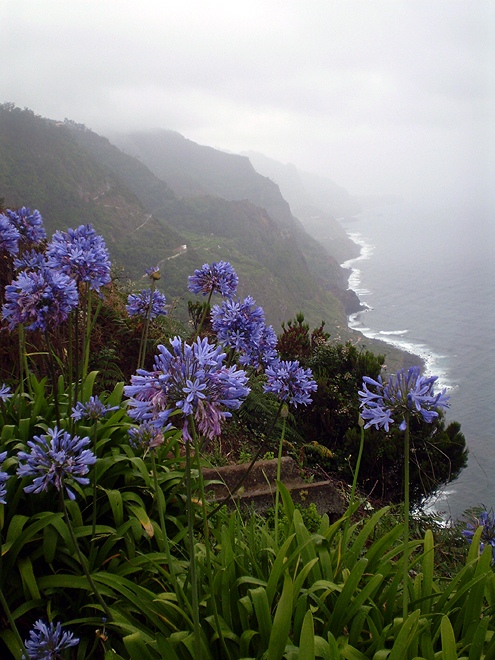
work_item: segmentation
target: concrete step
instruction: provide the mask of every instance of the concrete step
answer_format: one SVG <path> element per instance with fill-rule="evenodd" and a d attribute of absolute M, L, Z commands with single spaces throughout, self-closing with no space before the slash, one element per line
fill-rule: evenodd
<path fill-rule="evenodd" d="M 289 457 L 283 457 L 281 463 L 281 480 L 290 492 L 294 502 L 305 506 L 314 503 L 320 516 L 327 513 L 332 521 L 344 515 L 344 500 L 331 481 L 324 481 L 313 483 L 306 483 L 301 477 L 300 471 L 295 461 Z M 250 507 L 260 514 L 274 506 L 277 469 L 277 458 L 266 461 L 257 461 L 239 490 L 228 504 L 230 508 L 238 506 L 242 509 Z M 249 463 L 244 464 L 204 469 L 205 491 L 210 501 L 219 501 L 229 494 L 249 467 Z"/>

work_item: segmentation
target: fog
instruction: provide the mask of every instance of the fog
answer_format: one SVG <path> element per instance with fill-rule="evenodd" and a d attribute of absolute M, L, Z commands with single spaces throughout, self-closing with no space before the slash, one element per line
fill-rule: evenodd
<path fill-rule="evenodd" d="M 232 152 L 258 151 L 270 157 L 328 177 L 355 194 L 397 194 L 409 197 L 485 200 L 492 196 L 495 167 L 494 105 L 495 89 L 495 5 L 492 1 L 388 0 L 251 0 L 224 1 L 108 0 L 2 0 L 0 7 L 3 42 L 0 70 L 0 102 L 12 102 L 52 119 L 70 118 L 102 134 L 117 130 L 165 128 L 175 130 L 192 140 Z"/>

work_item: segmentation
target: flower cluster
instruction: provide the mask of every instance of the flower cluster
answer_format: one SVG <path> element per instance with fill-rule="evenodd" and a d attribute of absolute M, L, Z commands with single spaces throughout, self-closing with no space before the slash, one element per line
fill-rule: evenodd
<path fill-rule="evenodd" d="M 63 632 L 59 621 L 55 627 L 52 621 L 49 626 L 40 619 L 34 624 L 33 628 L 30 632 L 30 639 L 25 641 L 25 646 L 28 653 L 29 660 L 55 660 L 62 657 L 60 652 L 67 648 L 77 645 L 80 639 L 75 637 L 72 632 Z M 23 659 L 28 660 L 24 655 Z"/>
<path fill-rule="evenodd" d="M 296 407 L 301 404 L 306 405 L 312 402 L 311 393 L 317 390 L 317 385 L 313 378 L 311 369 L 305 369 L 299 366 L 299 361 L 275 361 L 266 368 L 265 372 L 267 376 L 267 383 L 263 386 L 264 392 L 269 392 L 275 394 L 279 400 L 288 404 L 292 404 Z"/>
<path fill-rule="evenodd" d="M 126 307 L 129 316 L 138 315 L 148 319 L 148 312 L 149 314 L 151 295 L 151 289 L 146 289 L 137 294 L 130 294 L 128 297 L 128 303 Z M 165 295 L 157 290 L 153 291 L 153 295 L 149 319 L 153 319 L 159 315 L 166 315 L 167 311 L 165 310 L 166 300 Z"/>
<path fill-rule="evenodd" d="M 14 258 L 14 268 L 17 270 L 37 270 L 47 265 L 46 259 L 43 253 L 32 249 L 29 251 L 24 252 L 20 258 Z"/>
<path fill-rule="evenodd" d="M 220 294 L 221 296 L 230 298 L 236 294 L 238 282 L 238 277 L 233 267 L 227 262 L 221 261 L 217 263 L 213 262 L 211 268 L 209 264 L 204 264 L 201 269 L 196 269 L 193 275 L 188 277 L 188 290 L 196 294 L 202 293 L 205 296 L 209 294 Z"/>
<path fill-rule="evenodd" d="M 71 416 L 75 421 L 79 421 L 83 419 L 86 419 L 94 422 L 104 417 L 107 413 L 118 410 L 119 406 L 105 406 L 100 400 L 98 396 L 91 396 L 86 404 L 77 401 L 76 407 L 73 407 Z"/>
<path fill-rule="evenodd" d="M 135 448 L 141 448 L 146 452 L 163 444 L 164 438 L 164 433 L 171 428 L 172 424 L 168 424 L 164 429 L 158 429 L 151 421 L 145 420 L 137 427 L 131 427 L 128 432 L 130 437 L 129 442 Z"/>
<path fill-rule="evenodd" d="M 87 282 L 92 290 L 99 291 L 101 287 L 109 283 L 111 279 L 110 274 L 111 265 L 108 252 L 103 237 L 97 234 L 90 224 L 79 226 L 76 230 L 70 229 L 66 232 L 56 231 L 47 249 L 47 255 L 48 263 L 51 267 L 64 273 L 78 282 Z"/>
<path fill-rule="evenodd" d="M 201 339 L 190 345 L 176 337 L 170 341 L 171 351 L 162 345 L 158 346 L 159 353 L 155 358 L 155 369 L 151 372 L 140 369 L 131 379 L 131 385 L 125 387 L 124 392 L 129 398 L 129 415 L 136 420 L 152 420 L 156 428 L 163 429 L 173 411 L 179 411 L 183 422 L 183 439 L 190 442 L 191 437 L 187 419 L 192 414 L 201 434 L 211 439 L 221 432 L 220 423 L 232 414 L 226 409 L 238 409 L 250 390 L 246 385 L 248 379 L 244 371 L 222 365 L 225 355 L 219 346 L 215 347 L 209 344 L 207 338 Z"/>
<path fill-rule="evenodd" d="M 37 209 L 32 214 L 29 208 L 23 207 L 16 210 L 7 209 L 5 213 L 14 227 L 19 231 L 20 239 L 27 243 L 32 243 L 37 244 L 46 238 L 46 234 L 41 215 Z"/>
<path fill-rule="evenodd" d="M 359 391 L 360 405 L 362 409 L 361 416 L 366 421 L 365 428 L 375 425 L 376 429 L 383 427 L 388 432 L 390 424 L 394 422 L 393 416 L 403 417 L 399 427 L 403 431 L 406 427 L 406 418 L 409 414 L 418 415 L 427 423 L 432 423 L 438 416 L 437 408 L 448 408 L 448 401 L 450 397 L 445 395 L 445 389 L 442 393 L 434 394 L 433 386 L 438 377 L 424 377 L 420 375 L 420 367 L 410 367 L 406 373 L 403 368 L 395 378 L 391 377 L 385 385 L 380 375 L 376 381 L 368 377 L 363 377 L 363 390 Z M 370 391 L 368 388 L 369 384 L 375 388 L 376 392 Z"/>
<path fill-rule="evenodd" d="M 28 330 L 33 331 L 38 329 L 43 331 L 49 326 L 55 326 L 67 319 L 71 310 L 78 306 L 78 292 L 75 282 L 62 273 L 47 267 L 43 267 L 37 270 L 29 271 L 21 271 L 13 282 L 5 287 L 5 296 L 6 302 L 2 308 L 2 315 L 7 320 L 10 330 L 20 324 L 24 324 Z"/>
<path fill-rule="evenodd" d="M 35 477 L 32 484 L 25 487 L 23 491 L 39 493 L 47 489 L 52 483 L 59 492 L 64 486 L 70 499 L 75 499 L 75 495 L 65 482 L 65 479 L 71 479 L 83 485 L 88 485 L 89 479 L 85 476 L 89 471 L 89 466 L 96 462 L 96 458 L 91 450 L 83 448 L 91 442 L 88 437 L 81 438 L 77 436 L 71 437 L 70 433 L 56 429 L 48 429 L 45 436 L 34 436 L 34 440 L 27 443 L 31 450 L 29 454 L 22 451 L 18 453 L 19 463 L 17 473 L 19 477 L 31 476 Z"/>
<path fill-rule="evenodd" d="M 275 332 L 271 326 L 266 327 L 263 309 L 256 304 L 253 298 L 249 296 L 242 301 L 226 300 L 221 305 L 215 305 L 212 310 L 212 328 L 217 334 L 218 340 L 225 346 L 229 346 L 241 354 L 240 361 L 243 365 L 250 364 L 256 368 L 262 364 L 267 365 L 277 357 L 276 347 L 277 339 Z"/>
<path fill-rule="evenodd" d="M 479 549 L 481 554 L 487 542 L 492 548 L 493 556 L 493 560 L 495 563 L 495 518 L 493 512 L 491 514 L 487 511 L 482 511 L 479 517 L 475 518 L 469 523 L 467 523 L 466 529 L 461 533 L 468 541 L 471 544 L 474 534 L 479 527 L 482 527 L 482 530 Z"/>
<path fill-rule="evenodd" d="M 18 253 L 19 249 L 20 232 L 18 230 L 11 222 L 7 216 L 3 214 L 0 214 L 0 252 L 3 251 L 12 256 Z"/>

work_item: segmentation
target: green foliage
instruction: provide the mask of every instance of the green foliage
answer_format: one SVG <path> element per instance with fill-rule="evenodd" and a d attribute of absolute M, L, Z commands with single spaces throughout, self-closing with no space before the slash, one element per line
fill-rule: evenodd
<path fill-rule="evenodd" d="M 300 316 L 285 329 L 279 340 L 284 352 L 284 357 L 300 360 L 303 365 L 311 368 L 318 387 L 313 396 L 313 406 L 295 411 L 295 421 L 302 437 L 311 438 L 313 445 L 307 443 L 304 453 L 310 465 L 316 463 L 324 467 L 325 471 L 351 482 L 360 443 L 360 432 L 357 425 L 359 414 L 358 392 L 364 375 L 376 379 L 381 372 L 385 357 L 360 349 L 349 342 L 345 344 L 328 343 L 320 327 L 310 335 L 308 326 Z M 420 501 L 437 489 L 439 485 L 453 479 L 467 463 L 467 452 L 465 440 L 458 423 L 453 422 L 446 426 L 444 418 L 442 414 L 433 424 L 411 420 L 411 443 L 410 492 L 412 501 Z M 383 500 L 397 502 L 403 499 L 403 433 L 393 426 L 389 432 L 372 428 L 366 430 L 362 469 L 359 475 L 359 488 Z M 324 456 L 318 447 L 326 447 L 332 454 Z"/>
<path fill-rule="evenodd" d="M 193 540 L 198 590 L 199 643 L 203 659 L 264 658 L 334 658 L 379 660 L 383 658 L 488 658 L 495 648 L 495 582 L 490 545 L 479 555 L 480 529 L 467 552 L 456 529 L 448 537 L 431 518 L 412 523 L 407 589 L 410 607 L 406 621 L 401 618 L 403 556 L 401 515 L 386 508 L 371 512 L 371 517 L 355 517 L 359 503 L 332 525 L 313 508 L 305 510 L 294 505 L 287 489 L 279 483 L 282 505 L 278 537 L 274 533 L 272 520 L 222 511 L 208 523 L 208 542 L 197 527 Z M 188 551 L 184 465 L 178 432 L 169 431 L 155 457 L 158 491 L 154 490 L 150 458 L 130 446 L 127 433 L 130 423 L 122 406 L 92 427 L 84 421 L 76 422 L 74 433 L 96 437 L 96 537 L 92 538 L 93 487 L 77 487 L 77 500 L 67 502 L 70 522 L 91 575 L 112 617 L 103 623 L 101 607 L 88 583 L 55 493 L 25 494 L 22 481 L 12 476 L 7 483 L 7 505 L 0 505 L 1 553 L 0 588 L 23 639 L 27 639 L 30 626 L 40 617 L 59 620 L 81 640 L 73 656 L 79 658 L 148 658 L 152 660 L 190 660 L 195 656 L 191 556 Z M 14 474 L 19 450 L 27 448 L 27 441 L 50 426 L 53 413 L 52 395 L 45 383 L 31 379 L 34 396 L 15 394 L 2 409 L 0 451 L 9 451 L 3 468 Z M 15 637 L 2 617 L 0 654 L 20 658 Z M 107 405 L 121 405 L 123 383 L 102 400 Z M 70 429 L 68 398 L 62 395 L 60 408 L 64 427 Z M 201 491 L 198 472 L 193 470 L 192 504 L 198 501 Z M 83 401 L 92 395 L 96 374 L 91 374 L 82 388 Z M 445 567 L 446 555 L 453 543 L 459 548 L 456 564 Z M 163 504 L 166 540 L 159 519 L 159 499 Z M 353 519 L 343 540 L 348 515 Z M 199 521 L 199 506 L 193 513 Z M 171 550 L 169 561 L 165 541 Z"/>

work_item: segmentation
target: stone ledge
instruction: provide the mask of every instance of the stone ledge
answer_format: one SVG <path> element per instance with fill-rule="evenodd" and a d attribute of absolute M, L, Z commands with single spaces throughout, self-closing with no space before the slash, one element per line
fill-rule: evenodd
<path fill-rule="evenodd" d="M 345 509 L 343 498 L 331 481 L 324 481 L 313 483 L 305 483 L 301 477 L 299 468 L 293 459 L 289 457 L 283 457 L 281 463 L 281 480 L 291 493 L 294 502 L 304 506 L 314 503 L 319 515 L 328 514 L 331 520 L 337 519 L 343 515 Z M 240 489 L 228 503 L 230 509 L 238 506 L 242 509 L 253 508 L 256 512 L 261 513 L 274 506 L 275 500 L 275 484 L 277 472 L 277 458 L 267 461 L 260 461 L 256 462 Z M 205 483 L 205 492 L 211 501 L 219 501 L 228 495 L 249 467 L 249 463 L 244 464 L 204 469 L 203 476 Z"/>

